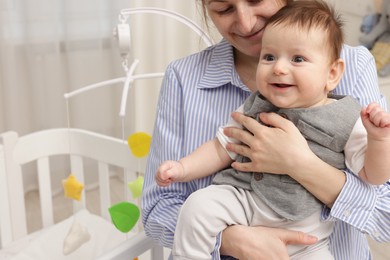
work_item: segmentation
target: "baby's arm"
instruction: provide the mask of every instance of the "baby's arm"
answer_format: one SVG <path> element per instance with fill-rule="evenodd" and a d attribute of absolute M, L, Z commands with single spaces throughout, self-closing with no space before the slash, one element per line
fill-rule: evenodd
<path fill-rule="evenodd" d="M 385 112 L 377 103 L 370 103 L 367 107 L 362 109 L 361 113 L 361 117 L 363 124 L 367 131 L 367 147 L 364 166 L 358 175 L 365 181 L 371 184 L 379 185 L 384 183 L 390 179 L 390 114 Z"/>
<path fill-rule="evenodd" d="M 157 184 L 161 186 L 168 186 L 173 182 L 185 182 L 211 175 L 212 174 L 229 166 L 233 161 L 228 154 L 217 138 L 215 138 L 201 146 L 189 155 L 178 161 L 166 161 L 157 169 L 156 180 Z"/>

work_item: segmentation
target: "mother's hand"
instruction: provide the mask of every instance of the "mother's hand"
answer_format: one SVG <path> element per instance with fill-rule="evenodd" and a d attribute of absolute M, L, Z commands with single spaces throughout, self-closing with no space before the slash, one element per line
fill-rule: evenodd
<path fill-rule="evenodd" d="M 302 232 L 282 229 L 278 228 L 273 228 L 258 226 L 252 227 L 237 225 L 227 227 L 223 232 L 222 237 L 222 243 L 220 251 L 222 255 L 229 255 L 241 260 L 277 260 L 290 259 L 288 255 L 286 245 L 290 244 L 305 245 L 310 245 L 317 242 L 317 238 Z"/>
<path fill-rule="evenodd" d="M 242 163 L 235 162 L 231 165 L 237 170 L 247 172 L 266 172 L 280 174 L 292 173 L 295 169 L 299 169 L 301 165 L 316 156 L 310 149 L 307 142 L 293 123 L 286 119 L 275 113 L 261 113 L 260 116 L 261 121 L 268 126 L 262 125 L 254 119 L 237 112 L 232 113 L 233 119 L 244 126 L 248 131 L 236 128 L 227 128 L 223 131 L 227 136 L 239 140 L 242 144 L 235 144 L 231 143 L 226 146 L 228 150 L 249 158 L 252 162 Z"/>
<path fill-rule="evenodd" d="M 248 131 L 236 128 L 225 128 L 224 133 L 228 136 L 238 140 L 243 144 L 236 144 L 230 143 L 226 146 L 228 150 L 249 158 L 252 162 L 244 163 L 233 162 L 232 167 L 239 171 L 248 172 L 264 172 L 278 174 L 288 174 L 302 185 L 318 199 L 329 207 L 331 207 L 337 198 L 346 180 L 344 172 L 335 168 L 323 161 L 312 152 L 308 145 L 306 140 L 292 122 L 274 113 L 260 113 L 260 120 L 268 126 L 262 125 L 255 120 L 240 113 L 234 112 L 232 115 L 233 119 L 244 126 Z"/>

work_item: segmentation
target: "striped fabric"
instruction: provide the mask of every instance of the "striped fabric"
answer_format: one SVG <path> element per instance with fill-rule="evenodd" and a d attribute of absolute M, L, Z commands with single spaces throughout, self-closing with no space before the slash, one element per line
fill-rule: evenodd
<path fill-rule="evenodd" d="M 173 62 L 167 68 L 160 94 L 157 109 L 155 125 L 144 185 L 142 204 L 142 217 L 147 235 L 152 237 L 165 247 L 172 247 L 173 238 L 178 212 L 185 199 L 193 192 L 210 184 L 212 177 L 196 180 L 186 183 L 175 183 L 166 188 L 161 188 L 156 185 L 154 178 L 157 167 L 165 160 L 177 160 L 187 155 L 203 143 L 215 137 L 218 126 L 223 125 L 227 122 L 231 113 L 249 96 L 250 92 L 240 79 L 234 68 L 232 47 L 223 39 L 221 42 L 201 52 Z M 352 227 L 338 220 L 335 231 L 331 238 L 332 250 L 336 259 L 370 259 L 367 243 L 363 234 L 359 230 L 378 235 L 383 240 L 390 240 L 390 235 L 388 231 L 390 215 L 388 206 L 390 201 L 389 184 L 380 189 L 362 188 L 363 184 L 352 174 L 348 174 L 348 182 L 331 212 L 325 209 L 323 213 L 323 218 L 347 221 Z M 369 52 L 363 47 L 354 47 L 345 46 L 343 50 L 343 57 L 346 62 L 346 71 L 343 79 L 335 94 L 348 94 L 358 98 L 361 104 L 365 105 L 372 101 L 376 101 L 385 107 L 386 100 L 379 92 L 374 60 Z M 220 259 L 217 244 L 212 259 Z M 362 213 L 359 209 L 350 207 L 358 204 L 362 208 L 367 208 L 367 212 Z M 346 220 L 346 212 L 350 213 Z"/>

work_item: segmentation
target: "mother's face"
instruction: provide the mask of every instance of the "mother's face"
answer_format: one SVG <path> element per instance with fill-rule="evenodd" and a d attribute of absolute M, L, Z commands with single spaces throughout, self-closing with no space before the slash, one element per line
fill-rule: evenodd
<path fill-rule="evenodd" d="M 260 0 L 256 1 L 240 0 L 204 0 L 208 15 L 222 36 L 234 46 L 238 51 L 250 56 L 257 58 L 259 56 L 261 47 L 261 42 L 264 26 L 267 19 L 277 12 L 281 7 L 285 5 L 285 1 L 279 0 Z"/>

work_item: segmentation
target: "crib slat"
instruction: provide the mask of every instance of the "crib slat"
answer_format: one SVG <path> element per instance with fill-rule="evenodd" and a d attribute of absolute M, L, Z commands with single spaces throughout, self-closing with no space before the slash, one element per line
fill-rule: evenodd
<path fill-rule="evenodd" d="M 83 183 L 85 188 L 84 174 L 83 159 L 81 156 L 74 155 L 70 155 L 71 167 L 71 171 L 72 173 L 80 183 Z M 83 189 L 80 201 L 73 200 L 73 211 L 76 212 L 84 208 L 86 208 L 85 189 Z"/>
<path fill-rule="evenodd" d="M 39 191 L 40 198 L 42 217 L 42 223 L 45 228 L 50 226 L 54 224 L 53 209 L 52 199 L 50 171 L 49 158 L 45 157 L 37 160 Z"/>
<path fill-rule="evenodd" d="M 111 203 L 110 200 L 110 185 L 109 172 L 109 168 L 108 164 L 99 161 L 98 165 L 99 177 L 100 197 L 100 208 L 101 214 L 105 219 L 110 220 L 108 209 L 109 208 Z"/>
<path fill-rule="evenodd" d="M 4 151 L 2 146 L 0 146 L 0 194 L 1 192 L 0 201 L 0 227 L 1 225 L 0 233 L 1 243 L 0 248 L 5 245 L 6 245 L 12 241 L 12 227 L 8 224 L 12 222 L 11 221 L 11 215 L 9 201 L 9 196 L 7 180 L 6 171 L 6 164 L 4 156 Z"/>
<path fill-rule="evenodd" d="M 4 149 L 4 155 L 5 167 L 3 167 L 6 172 L 10 172 L 13 174 L 7 174 L 6 180 L 6 184 L 8 188 L 12 188 L 11 190 L 5 189 L 4 192 L 8 190 L 8 197 L 9 201 L 7 210 L 10 213 L 11 219 L 8 219 L 11 223 L 12 237 L 8 236 L 8 237 L 1 238 L 3 246 L 12 241 L 21 238 L 27 234 L 27 229 L 26 216 L 24 196 L 22 171 L 21 167 L 15 163 L 15 159 L 13 157 L 13 150 L 16 145 L 18 138 L 17 132 L 7 132 L 2 135 L 2 141 Z M 15 218 L 12 216 L 16 216 Z M 7 221 L 7 219 L 3 220 Z M 15 184 L 17 185 L 10 185 Z"/>

